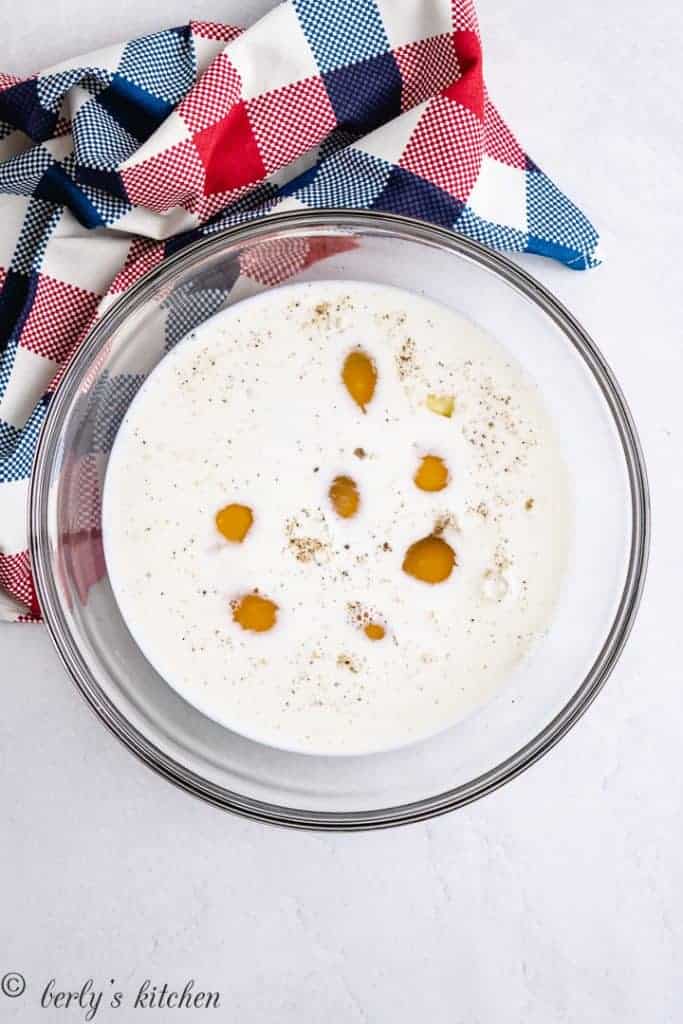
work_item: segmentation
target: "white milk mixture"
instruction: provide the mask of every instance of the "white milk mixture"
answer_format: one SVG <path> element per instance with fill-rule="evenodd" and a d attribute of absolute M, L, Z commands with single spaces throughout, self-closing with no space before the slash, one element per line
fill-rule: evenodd
<path fill-rule="evenodd" d="M 178 692 L 209 716 L 250 737 L 290 749 L 338 754 L 384 749 L 424 737 L 456 721 L 500 686 L 550 622 L 566 563 L 571 519 L 567 471 L 537 388 L 505 350 L 480 330 L 444 307 L 408 292 L 356 282 L 327 281 L 279 288 L 240 303 L 215 316 L 181 342 L 155 369 L 133 402 L 116 438 L 106 478 L 103 515 L 106 562 L 120 610 L 145 656 Z M 419 571 L 436 555 L 453 552 L 448 577 L 429 583 L 406 570 L 408 549 L 419 540 L 428 540 Z M 343 377 L 349 354 L 360 351 L 373 372 L 374 394 L 361 406 Z M 229 539 L 216 524 L 219 511 L 240 504 L 241 527 L 251 524 L 242 540 Z M 255 630 L 239 614 L 246 596 L 266 601 L 266 620 Z M 356 501 L 340 515 L 330 494 L 337 477 L 351 481 Z M 422 490 L 415 477 L 427 456 L 435 490 Z"/>

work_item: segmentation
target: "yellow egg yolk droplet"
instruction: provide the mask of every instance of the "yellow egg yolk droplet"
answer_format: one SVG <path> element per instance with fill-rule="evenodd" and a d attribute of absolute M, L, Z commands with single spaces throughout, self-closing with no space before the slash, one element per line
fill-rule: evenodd
<path fill-rule="evenodd" d="M 360 503 L 360 498 L 355 480 L 347 476 L 337 476 L 333 481 L 330 487 L 329 494 L 330 500 L 337 514 L 343 518 L 348 518 L 352 517 L 357 513 Z"/>
<path fill-rule="evenodd" d="M 230 504 L 221 509 L 216 515 L 215 520 L 218 530 L 227 540 L 238 543 L 243 541 L 253 524 L 253 513 L 249 507 L 239 504 Z"/>
<path fill-rule="evenodd" d="M 429 492 L 435 492 L 443 490 L 447 486 L 449 479 L 449 472 L 444 462 L 440 457 L 432 455 L 428 455 L 423 457 L 419 466 L 413 478 L 416 485 L 421 490 Z"/>
<path fill-rule="evenodd" d="M 349 393 L 358 406 L 364 411 L 366 405 L 373 399 L 377 378 L 377 371 L 373 361 L 363 350 L 355 350 L 348 354 L 344 362 L 342 372 L 342 379 Z"/>
<path fill-rule="evenodd" d="M 429 394 L 426 400 L 426 404 L 430 411 L 447 418 L 451 417 L 453 413 L 455 405 L 454 397 L 450 395 L 437 395 Z"/>
<path fill-rule="evenodd" d="M 268 631 L 276 624 L 278 605 L 274 602 L 257 594 L 248 594 L 233 603 L 233 621 L 237 622 L 243 629 L 258 632 Z"/>
<path fill-rule="evenodd" d="M 381 624 L 372 622 L 364 626 L 364 632 L 367 637 L 372 640 L 375 641 L 383 639 L 385 635 L 385 629 Z"/>
<path fill-rule="evenodd" d="M 414 543 L 408 548 L 402 565 L 403 571 L 419 580 L 432 584 L 441 583 L 449 577 L 456 562 L 455 553 L 448 543 L 441 538 L 431 535 Z"/>

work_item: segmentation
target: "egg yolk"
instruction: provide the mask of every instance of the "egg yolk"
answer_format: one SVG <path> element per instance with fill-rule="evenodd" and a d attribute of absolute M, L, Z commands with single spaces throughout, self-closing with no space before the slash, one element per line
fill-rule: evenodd
<path fill-rule="evenodd" d="M 385 635 L 385 629 L 381 624 L 370 622 L 364 628 L 364 632 L 367 637 L 372 640 L 375 641 L 383 639 Z"/>
<path fill-rule="evenodd" d="M 360 502 L 360 498 L 355 480 L 347 476 L 337 476 L 333 481 L 330 487 L 329 494 L 330 500 L 337 514 L 343 518 L 348 518 L 352 517 L 357 513 Z"/>
<path fill-rule="evenodd" d="M 451 417 L 453 413 L 455 404 L 454 397 L 450 395 L 437 395 L 429 394 L 426 400 L 426 404 L 430 411 L 447 418 Z"/>
<path fill-rule="evenodd" d="M 342 372 L 342 379 L 349 393 L 358 406 L 365 412 L 365 406 L 373 399 L 377 378 L 377 370 L 371 357 L 361 350 L 355 350 L 348 354 L 344 362 Z"/>
<path fill-rule="evenodd" d="M 428 492 L 435 492 L 443 490 L 448 485 L 449 475 L 448 470 L 445 464 L 441 458 L 433 455 L 428 455 L 423 457 L 413 479 L 417 487 L 422 490 Z"/>
<path fill-rule="evenodd" d="M 278 605 L 272 601 L 257 594 L 248 594 L 233 603 L 233 621 L 237 622 L 244 630 L 250 630 L 256 632 L 262 632 L 270 630 L 276 623 Z"/>
<path fill-rule="evenodd" d="M 215 520 L 219 532 L 229 541 L 239 543 L 244 540 L 253 523 L 253 513 L 249 507 L 241 504 L 230 504 L 221 509 L 216 515 Z"/>
<path fill-rule="evenodd" d="M 412 544 L 408 549 L 405 555 L 402 567 L 403 571 L 417 579 L 427 583 L 434 584 L 442 582 L 449 577 L 456 562 L 455 553 L 448 543 L 438 536 L 430 535 Z"/>

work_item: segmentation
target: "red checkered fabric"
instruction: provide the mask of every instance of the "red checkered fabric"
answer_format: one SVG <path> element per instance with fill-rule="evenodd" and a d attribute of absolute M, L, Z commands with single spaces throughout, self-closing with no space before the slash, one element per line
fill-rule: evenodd
<path fill-rule="evenodd" d="M 131 168 L 125 169 L 120 173 L 129 199 L 135 204 L 160 213 L 164 213 L 190 199 L 201 189 L 204 178 L 204 168 L 199 157 L 196 146 L 189 140 L 185 140 Z"/>
<path fill-rule="evenodd" d="M 306 240 L 295 238 L 260 242 L 251 248 L 247 248 L 240 256 L 240 271 L 246 276 L 263 284 L 274 286 L 288 279 L 308 265 L 309 246 Z"/>
<path fill-rule="evenodd" d="M 0 72 L 0 92 L 1 92 L 22 81 L 18 76 Z"/>
<path fill-rule="evenodd" d="M 30 568 L 29 552 L 25 550 L 15 554 L 5 554 L 0 551 L 0 587 L 14 600 L 29 610 L 29 616 L 20 616 L 25 621 L 40 617 L 40 612 L 35 595 Z"/>
<path fill-rule="evenodd" d="M 219 54 L 210 65 L 200 80 L 181 102 L 177 108 L 177 113 L 191 132 L 195 133 L 214 124 L 226 116 L 241 96 L 241 80 L 238 72 L 225 54 Z"/>
<path fill-rule="evenodd" d="M 452 25 L 454 31 L 471 31 L 478 34 L 478 21 L 475 8 L 471 0 L 451 0 L 451 7 Z"/>
<path fill-rule="evenodd" d="M 489 156 L 506 165 L 523 169 L 526 165 L 526 155 L 512 133 L 502 119 L 492 102 L 487 96 L 485 100 L 484 135 L 484 152 Z"/>
<path fill-rule="evenodd" d="M 38 282 L 35 297 L 20 336 L 20 346 L 57 363 L 61 363 L 66 358 L 81 335 L 86 324 L 94 313 L 100 300 L 100 295 L 41 274 Z"/>
<path fill-rule="evenodd" d="M 162 243 L 136 237 L 132 242 L 124 265 L 112 282 L 109 290 L 111 294 L 123 292 L 140 278 L 160 264 L 164 257 L 164 247 Z"/>
<path fill-rule="evenodd" d="M 240 187 L 216 192 L 210 195 L 200 195 L 193 197 L 182 205 L 191 214 L 203 223 L 250 192 L 250 184 L 245 184 Z"/>
<path fill-rule="evenodd" d="M 482 153 L 482 140 L 479 120 L 471 111 L 446 97 L 438 97 L 432 101 L 420 120 L 399 162 L 400 166 L 431 182 L 458 199 L 466 200 L 478 175 Z M 435 137 L 441 141 L 437 148 L 431 143 Z"/>
<path fill-rule="evenodd" d="M 243 30 L 238 27 L 212 22 L 191 20 L 190 23 L 190 30 L 193 35 L 202 38 L 221 41 L 229 41 L 234 39 L 241 35 Z"/>
<path fill-rule="evenodd" d="M 398 48 L 394 54 L 401 75 L 402 87 L 402 109 L 407 110 L 437 94 L 459 77 L 459 67 L 452 33 L 429 38 Z"/>
<path fill-rule="evenodd" d="M 309 78 L 246 102 L 246 112 L 266 174 L 270 174 L 294 160 L 328 136 L 336 124 L 336 117 L 323 82 L 320 78 Z"/>

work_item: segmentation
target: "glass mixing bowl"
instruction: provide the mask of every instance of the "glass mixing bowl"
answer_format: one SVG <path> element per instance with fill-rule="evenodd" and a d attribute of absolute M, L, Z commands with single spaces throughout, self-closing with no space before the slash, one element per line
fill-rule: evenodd
<path fill-rule="evenodd" d="M 188 791 L 216 805 L 259 820 L 299 827 L 352 830 L 408 823 L 457 808 L 495 789 L 533 763 L 567 731 L 595 698 L 618 659 L 634 619 L 644 579 L 648 546 L 648 500 L 645 467 L 631 416 L 611 371 L 585 331 L 551 294 L 510 261 L 448 231 L 398 216 L 332 210 L 283 214 L 211 235 L 184 249 L 132 286 L 104 315 L 81 346 L 54 396 L 38 447 L 30 496 L 31 553 L 40 606 L 58 651 L 84 697 L 108 727 L 149 766 Z M 177 339 L 217 311 L 255 292 L 279 284 L 333 278 L 385 283 L 420 293 L 458 311 L 496 337 L 537 381 L 559 434 L 575 495 L 573 551 L 562 597 L 549 633 L 495 697 L 447 731 L 412 746 L 385 753 L 343 758 L 297 754 L 264 746 L 227 730 L 185 702 L 147 662 L 122 619 L 111 589 L 102 552 L 100 497 L 108 456 L 121 419 L 142 382 Z"/>

